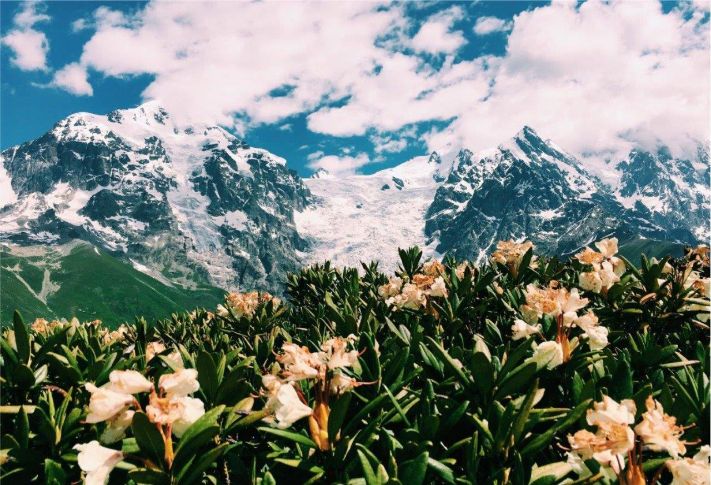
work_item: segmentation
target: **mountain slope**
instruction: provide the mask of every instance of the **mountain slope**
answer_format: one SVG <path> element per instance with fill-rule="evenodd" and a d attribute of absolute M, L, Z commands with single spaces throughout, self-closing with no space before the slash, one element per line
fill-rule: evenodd
<path fill-rule="evenodd" d="M 287 271 L 297 267 L 296 251 L 306 246 L 294 227 L 293 211 L 307 204 L 309 192 L 294 172 L 287 169 L 283 160 L 263 150 L 252 148 L 219 127 L 199 126 L 180 128 L 172 124 L 169 115 L 156 104 L 149 103 L 134 109 L 115 111 L 106 116 L 78 113 L 61 121 L 49 132 L 38 139 L 4 151 L 1 156 L 4 169 L 11 179 L 12 195 L 17 201 L 0 212 L 0 231 L 16 242 L 51 242 L 79 238 L 123 254 L 188 287 L 197 282 L 227 287 L 240 286 L 270 286 Z"/>
<path fill-rule="evenodd" d="M 525 127 L 513 139 L 497 148 L 476 155 L 469 151 L 463 151 L 457 156 L 447 179 L 438 189 L 432 204 L 427 211 L 425 232 L 439 253 L 451 252 L 461 257 L 481 259 L 491 252 L 497 241 L 509 239 L 531 239 L 541 252 L 551 254 L 568 254 L 593 241 L 614 233 L 623 240 L 641 235 L 664 238 L 664 230 L 623 207 L 614 196 L 599 180 L 584 169 L 580 162 L 550 142 L 542 139 L 531 127 Z"/>
<path fill-rule="evenodd" d="M 70 317 L 75 316 L 82 320 L 100 319 L 111 326 L 131 320 L 137 315 L 144 315 L 148 318 L 168 317 L 173 312 L 198 307 L 212 308 L 223 299 L 224 292 L 216 288 L 201 287 L 190 290 L 168 285 L 115 258 L 91 245 L 80 241 L 73 241 L 62 245 L 48 246 L 28 246 L 6 245 L 0 246 L 0 285 L 3 294 L 0 304 L 0 322 L 8 323 L 15 309 L 19 310 L 28 321 L 38 317 L 49 318 Z"/>
<path fill-rule="evenodd" d="M 328 259 L 339 265 L 357 266 L 360 261 L 378 259 L 385 270 L 395 269 L 398 248 L 420 244 L 428 257 L 452 253 L 467 259 L 482 259 L 500 239 L 531 239 L 541 253 L 566 255 L 595 240 L 614 234 L 631 248 L 667 242 L 677 247 L 708 241 L 710 213 L 708 148 L 700 148 L 696 160 L 675 159 L 664 146 L 652 153 L 634 149 L 626 159 L 607 165 L 620 176 L 615 187 L 608 187 L 576 158 L 527 127 L 498 147 L 476 153 L 466 149 L 443 160 L 436 152 L 369 175 L 333 176 L 321 170 L 305 181 L 287 167 L 285 161 L 265 150 L 253 148 L 218 126 L 177 126 L 158 104 L 151 102 L 133 109 L 114 111 L 105 116 L 79 113 L 66 117 L 40 138 L 6 150 L 0 154 L 0 239 L 22 245 L 56 245 L 77 239 L 93 244 L 166 285 L 188 290 L 206 286 L 254 288 L 280 292 L 284 274 L 305 264 Z M 20 296 L 25 290 L 17 286 L 12 292 Z"/>
<path fill-rule="evenodd" d="M 328 259 L 339 265 L 358 266 L 360 261 L 379 260 L 383 269 L 393 270 L 398 263 L 396 248 L 417 245 L 425 248 L 424 216 L 437 188 L 443 169 L 440 158 L 436 154 L 430 157 L 418 157 L 395 167 L 369 175 L 352 175 L 336 178 L 320 172 L 305 182 L 315 199 L 305 210 L 296 213 L 296 223 L 299 233 L 305 236 L 312 246 L 310 252 L 303 257 L 306 262 L 321 262 Z M 426 254 L 434 254 L 426 248 Z"/>

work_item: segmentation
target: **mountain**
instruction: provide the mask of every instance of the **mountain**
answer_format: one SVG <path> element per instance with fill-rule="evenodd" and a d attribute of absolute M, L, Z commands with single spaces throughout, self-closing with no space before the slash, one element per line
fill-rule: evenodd
<path fill-rule="evenodd" d="M 157 280 L 90 244 L 80 241 L 72 241 L 64 244 L 21 246 L 10 244 L 0 245 L 0 285 L 3 295 L 0 301 L 0 322 L 9 322 L 16 308 L 28 322 L 38 317 L 53 318 L 76 316 L 82 320 L 100 319 L 110 327 L 132 319 L 139 314 L 149 319 L 166 317 L 175 312 L 197 307 L 214 308 L 222 299 L 224 291 L 210 287 L 199 287 L 189 290 L 167 282 Z"/>
<path fill-rule="evenodd" d="M 123 255 L 150 269 L 153 276 L 161 275 L 186 286 L 196 283 L 220 286 L 269 287 L 298 265 L 297 252 L 306 249 L 305 242 L 296 231 L 292 213 L 306 206 L 310 194 L 301 179 L 285 166 L 285 161 L 263 150 L 252 148 L 222 128 L 211 126 L 193 126 L 179 129 L 164 110 L 153 102 L 134 109 L 115 111 L 104 116 L 82 113 L 69 116 L 40 138 L 2 152 L 2 164 L 11 181 L 14 203 L 0 212 L 0 230 L 17 242 L 62 242 L 72 239 L 82 239 Z"/>
<path fill-rule="evenodd" d="M 586 170 L 578 160 L 549 141 L 543 140 L 531 127 L 524 127 L 514 138 L 495 149 L 476 154 L 464 149 L 457 156 L 448 177 L 438 189 L 426 215 L 425 233 L 439 253 L 452 252 L 461 257 L 473 257 L 480 260 L 489 253 L 499 240 L 527 238 L 534 242 L 539 251 L 550 254 L 570 254 L 582 246 L 612 234 L 623 240 L 639 236 L 650 238 L 681 240 L 688 242 L 694 239 L 688 234 L 671 233 L 662 225 L 664 221 L 646 218 L 636 210 L 626 208 L 614 193 L 597 178 Z"/>
<path fill-rule="evenodd" d="M 482 259 L 500 239 L 531 239 L 541 253 L 566 255 L 597 239 L 615 234 L 630 252 L 649 245 L 675 248 L 708 240 L 710 208 L 708 147 L 700 147 L 690 160 L 674 158 L 663 145 L 652 151 L 634 150 L 623 160 L 609 161 L 607 169 L 615 172 L 613 187 L 602 182 L 593 168 L 527 127 L 497 147 L 476 153 L 464 148 L 452 157 L 433 153 L 369 175 L 337 175 L 321 170 L 304 180 L 287 167 L 285 160 L 262 149 L 254 148 L 220 127 L 207 125 L 177 126 L 166 111 L 153 101 L 133 109 L 117 110 L 105 116 L 82 113 L 71 115 L 38 138 L 0 153 L 0 239 L 18 245 L 55 245 L 81 239 L 162 283 L 189 291 L 205 287 L 282 290 L 277 286 L 284 274 L 305 264 L 329 259 L 340 265 L 356 265 L 362 260 L 378 259 L 385 270 L 395 269 L 397 248 L 420 244 L 428 257 L 454 253 L 460 257 Z"/>

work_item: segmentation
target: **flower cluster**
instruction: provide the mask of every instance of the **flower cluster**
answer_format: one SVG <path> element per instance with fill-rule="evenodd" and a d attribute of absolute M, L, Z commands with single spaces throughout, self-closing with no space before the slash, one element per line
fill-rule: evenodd
<path fill-rule="evenodd" d="M 687 289 L 692 289 L 693 293 L 688 304 L 684 306 L 684 309 L 690 311 L 697 311 L 701 312 L 698 317 L 702 322 L 708 322 L 711 312 L 711 304 L 708 300 L 711 295 L 711 278 L 704 278 L 696 271 L 688 270 L 685 272 L 684 287 Z M 704 298 L 705 302 L 699 302 L 698 297 Z"/>
<path fill-rule="evenodd" d="M 391 277 L 387 283 L 379 287 L 378 294 L 385 300 L 387 305 L 399 309 L 405 308 L 418 309 L 426 307 L 428 302 L 428 297 L 448 297 L 448 291 L 444 278 L 445 268 L 439 261 L 434 260 L 424 263 L 422 272 L 414 275 L 411 280 L 395 276 Z"/>
<path fill-rule="evenodd" d="M 511 240 L 506 241 L 499 241 L 496 248 L 491 257 L 492 262 L 507 266 L 514 277 L 517 276 L 521 263 L 526 253 L 530 250 L 532 251 L 535 247 L 532 242 L 528 241 L 518 243 Z M 532 268 L 537 268 L 537 256 L 533 255 L 528 266 Z"/>
<path fill-rule="evenodd" d="M 618 252 L 618 241 L 615 237 L 596 242 L 595 245 L 600 252 L 587 248 L 575 256 L 581 263 L 592 266 L 592 271 L 582 272 L 579 275 L 579 285 L 582 289 L 596 293 L 601 293 L 606 294 L 609 289 L 616 283 L 620 281 L 620 277 L 625 271 L 625 264 L 623 260 L 614 255 Z"/>
<path fill-rule="evenodd" d="M 280 299 L 266 292 L 251 291 L 246 293 L 236 292 L 230 292 L 225 297 L 225 305 L 218 305 L 216 312 L 220 317 L 226 317 L 230 314 L 230 310 L 238 317 L 252 317 L 259 305 L 264 304 L 271 301 L 275 307 L 281 303 Z"/>
<path fill-rule="evenodd" d="M 164 440 L 165 460 L 169 467 L 173 459 L 172 435 L 180 438 L 186 429 L 206 413 L 202 400 L 188 396 L 198 390 L 197 370 L 182 368 L 182 359 L 179 367 L 175 372 L 161 375 L 158 381 L 158 392 L 152 382 L 135 370 L 112 371 L 109 376 L 109 382 L 100 387 L 88 382 L 85 386 L 90 393 L 89 409 L 85 423 L 93 424 L 105 422 L 106 426 L 100 436 L 100 442 L 107 444 L 115 443 L 123 438 L 127 429 L 131 426 L 135 413 L 143 411 L 136 395 L 144 393 L 150 393 L 145 413 L 149 420 L 157 426 Z M 73 448 L 79 451 L 78 461 L 81 468 L 86 474 L 85 483 L 106 483 L 111 470 L 123 457 L 122 452 L 101 446 L 97 440 L 83 444 L 78 444 Z M 154 353 L 161 344 L 154 343 Z"/>
<path fill-rule="evenodd" d="M 568 290 L 562 287 L 558 287 L 557 282 L 553 282 L 547 288 L 541 288 L 529 283 L 524 292 L 526 303 L 520 307 L 523 320 L 517 319 L 512 327 L 514 341 L 540 333 L 541 326 L 536 324 L 545 314 L 556 320 L 557 328 L 556 341 L 544 342 L 536 347 L 533 359 L 540 367 L 546 366 L 551 369 L 569 360 L 572 347 L 575 343 L 570 341 L 570 333 L 573 328 L 578 328 L 582 330 L 582 337 L 587 339 L 589 347 L 593 350 L 601 349 L 608 345 L 608 329 L 600 325 L 598 318 L 591 310 L 579 316 L 578 311 L 585 307 L 590 301 L 585 298 L 581 298 L 577 289 Z"/>
<path fill-rule="evenodd" d="M 287 428 L 300 419 L 309 416 L 309 425 L 312 437 L 322 451 L 330 448 L 332 440 L 328 435 L 329 399 L 347 392 L 361 384 L 345 373 L 343 369 L 355 367 L 360 353 L 356 350 L 347 350 L 355 342 L 355 336 L 351 335 L 345 338 L 339 337 L 332 338 L 323 343 L 319 352 L 312 352 L 307 348 L 291 343 L 285 343 L 282 347 L 282 353 L 276 356 L 281 368 L 277 375 L 271 374 L 264 375 L 262 381 L 267 399 L 266 408 L 272 413 L 264 419 L 281 428 Z M 315 381 L 314 393 L 315 401 L 313 408 L 309 407 L 305 398 L 295 386 L 298 381 Z"/>
<path fill-rule="evenodd" d="M 657 452 L 665 452 L 676 460 L 668 462 L 668 467 L 675 476 L 675 483 L 696 484 L 704 482 L 677 479 L 684 474 L 691 475 L 699 472 L 700 465 L 695 457 L 691 459 L 680 459 L 686 452 L 686 443 L 681 438 L 684 428 L 676 424 L 676 419 L 664 413 L 663 406 L 649 395 L 645 403 L 646 412 L 642 414 L 642 419 L 634 428 L 636 409 L 635 402 L 627 398 L 619 403 L 607 396 L 603 396 L 603 400 L 594 404 L 594 408 L 587 411 L 587 424 L 596 427 L 596 431 L 580 430 L 568 437 L 571 450 L 568 454 L 568 461 L 579 475 L 588 471 L 582 461 L 593 459 L 603 466 L 608 467 L 619 477 L 622 483 L 645 483 L 641 463 L 641 451 L 637 446 L 637 437 L 645 449 Z M 706 462 L 705 467 L 706 479 L 708 479 L 709 468 Z"/>

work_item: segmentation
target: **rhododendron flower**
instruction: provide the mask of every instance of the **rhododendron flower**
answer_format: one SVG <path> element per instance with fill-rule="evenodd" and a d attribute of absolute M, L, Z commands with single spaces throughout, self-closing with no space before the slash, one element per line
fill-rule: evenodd
<path fill-rule="evenodd" d="M 531 361 L 535 362 L 539 369 L 546 367 L 552 369 L 560 365 L 564 362 L 564 357 L 562 345 L 560 343 L 553 341 L 546 341 L 536 346 L 533 356 L 531 357 Z"/>
<path fill-rule="evenodd" d="M 565 325 L 571 325 L 577 318 L 577 311 L 588 304 L 589 300 L 585 298 L 581 298 L 578 292 L 575 288 L 570 291 L 564 288 L 540 288 L 532 284 L 528 284 L 524 293 L 526 298 L 526 302 L 521 308 L 522 314 L 527 322 L 532 324 L 537 322 L 544 314 L 556 317 L 562 313 Z"/>
<path fill-rule="evenodd" d="M 386 299 L 394 296 L 400 293 L 404 281 L 400 278 L 395 276 L 389 279 L 389 282 L 379 287 L 378 292 L 379 296 Z"/>
<path fill-rule="evenodd" d="M 439 297 L 448 297 L 448 292 L 443 277 L 437 277 L 431 285 L 427 292 L 428 296 Z"/>
<path fill-rule="evenodd" d="M 593 267 L 591 271 L 580 273 L 578 283 L 581 288 L 587 291 L 591 291 L 597 293 L 605 292 L 615 284 L 620 281 L 620 276 L 625 272 L 625 264 L 621 259 L 615 256 L 618 249 L 618 243 L 616 238 L 610 238 L 596 242 L 595 245 L 600 252 L 596 252 L 588 248 L 575 256 L 578 260 Z"/>
<path fill-rule="evenodd" d="M 125 409 L 107 422 L 107 426 L 100 436 L 101 443 L 110 444 L 120 440 L 125 436 L 125 430 L 131 425 L 133 417 L 135 413 L 133 410 Z"/>
<path fill-rule="evenodd" d="M 305 347 L 301 347 L 292 343 L 285 343 L 282 347 L 282 353 L 276 358 L 284 367 L 284 373 L 287 380 L 294 381 L 306 379 L 319 378 L 319 368 L 322 364 L 322 360 L 318 354 L 313 354 Z"/>
<path fill-rule="evenodd" d="M 322 346 L 324 354 L 322 357 L 327 363 L 328 368 L 332 370 L 344 367 L 352 367 L 357 360 L 360 353 L 356 350 L 347 351 L 348 344 L 349 340 L 338 337 L 336 337 L 326 341 Z"/>
<path fill-rule="evenodd" d="M 154 392 L 151 396 L 149 405 L 146 408 L 146 414 L 151 422 L 162 425 L 172 425 L 172 432 L 177 437 L 181 437 L 187 428 L 205 414 L 204 403 L 199 399 L 185 396 L 159 397 Z"/>
<path fill-rule="evenodd" d="M 146 360 L 147 362 L 153 359 L 156 355 L 161 353 L 165 351 L 166 349 L 165 345 L 158 341 L 154 341 L 147 344 L 146 349 Z"/>
<path fill-rule="evenodd" d="M 112 390 L 110 384 L 100 387 L 96 387 L 93 383 L 88 383 L 84 386 L 91 394 L 89 405 L 89 413 L 86 418 L 86 423 L 97 423 L 109 420 L 113 418 L 125 410 L 134 400 L 133 396 L 129 394 Z"/>
<path fill-rule="evenodd" d="M 436 277 L 441 275 L 445 273 L 446 269 L 442 263 L 436 260 L 431 260 L 424 263 L 422 271 L 426 275 Z"/>
<path fill-rule="evenodd" d="M 509 270 L 515 274 L 518 270 L 525 254 L 531 249 L 534 249 L 534 245 L 529 240 L 521 243 L 517 243 L 512 240 L 500 241 L 497 244 L 497 248 L 492 255 L 491 259 L 493 262 L 508 266 Z M 537 256 L 532 256 L 528 267 L 537 268 Z"/>
<path fill-rule="evenodd" d="M 626 425 L 633 424 L 636 411 L 636 406 L 633 400 L 627 399 L 623 400 L 619 403 L 608 396 L 603 396 L 603 401 L 594 403 L 593 409 L 587 411 L 587 423 L 594 426 L 603 426 L 614 424 L 621 424 Z"/>
<path fill-rule="evenodd" d="M 641 438 L 646 447 L 653 451 L 665 451 L 672 457 L 677 458 L 681 455 L 685 454 L 686 450 L 685 443 L 680 438 L 683 433 L 683 427 L 676 425 L 676 418 L 665 414 L 661 403 L 649 396 L 645 403 L 647 411 L 642 416 L 642 421 L 635 427 L 635 431 Z"/>
<path fill-rule="evenodd" d="M 418 309 L 426 305 L 426 295 L 416 284 L 408 283 L 403 286 L 400 294 L 394 296 L 385 301 L 389 305 L 393 305 L 399 308 L 403 308 Z"/>
<path fill-rule="evenodd" d="M 101 446 L 98 441 L 95 440 L 88 443 L 75 445 L 73 448 L 79 452 L 77 457 L 79 466 L 86 474 L 83 482 L 88 485 L 105 485 L 108 481 L 110 472 L 123 458 L 123 452 Z"/>
<path fill-rule="evenodd" d="M 112 371 L 109 376 L 110 384 L 110 389 L 119 392 L 127 394 L 135 394 L 149 391 L 153 388 L 153 384 L 141 374 L 137 371 L 133 370 L 127 370 L 123 371 Z"/>
<path fill-rule="evenodd" d="M 178 369 L 173 373 L 160 375 L 159 384 L 159 388 L 162 389 L 167 397 L 171 397 L 175 396 L 179 397 L 186 396 L 198 390 L 200 386 L 197 377 L 198 373 L 196 369 Z"/>
<path fill-rule="evenodd" d="M 329 390 L 332 395 L 340 395 L 350 391 L 357 385 L 356 380 L 340 372 L 337 373 L 335 373 L 329 381 Z"/>
<path fill-rule="evenodd" d="M 290 427 L 295 422 L 312 414 L 312 409 L 301 401 L 295 389 L 291 383 L 281 383 L 277 381 L 269 380 L 269 397 L 265 407 L 274 414 L 264 419 L 267 421 L 274 422 L 278 428 L 284 429 Z"/>
<path fill-rule="evenodd" d="M 520 319 L 516 319 L 513 324 L 511 328 L 513 333 L 512 340 L 518 340 L 530 337 L 530 336 L 535 334 L 540 333 L 541 326 L 537 325 L 533 326 L 528 324 L 524 321 Z"/>
<path fill-rule="evenodd" d="M 621 424 L 608 424 L 598 429 L 597 434 L 586 430 L 581 430 L 572 435 L 568 436 L 569 443 L 573 452 L 578 454 L 585 460 L 592 458 L 602 465 L 610 466 L 618 475 L 624 467 L 625 455 L 634 448 L 634 433 L 629 426 Z"/>
<path fill-rule="evenodd" d="M 710 453 L 711 449 L 707 444 L 700 449 L 700 451 L 691 458 L 685 458 L 667 461 L 666 465 L 673 475 L 673 480 L 670 485 L 707 485 L 711 484 L 711 476 Z"/>

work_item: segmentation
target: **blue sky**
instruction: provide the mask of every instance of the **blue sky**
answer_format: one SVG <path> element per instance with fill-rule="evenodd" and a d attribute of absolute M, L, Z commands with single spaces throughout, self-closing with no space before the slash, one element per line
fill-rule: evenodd
<path fill-rule="evenodd" d="M 3 149 L 41 135 L 60 119 L 76 111 L 105 113 L 156 98 L 184 121 L 216 122 L 288 160 L 289 165 L 305 175 L 322 166 L 332 171 L 368 173 L 432 151 L 452 152 L 464 146 L 480 150 L 510 137 L 525 123 L 579 155 L 595 157 L 621 153 L 635 145 L 663 142 L 682 152 L 696 140 L 708 140 L 708 12 L 702 3 L 592 2 L 561 7 L 544 2 L 407 3 L 403 4 L 330 3 L 321 5 L 274 3 L 246 4 L 148 4 L 141 2 L 62 2 L 32 3 L 0 2 L 2 35 L 1 66 L 0 143 Z"/>

